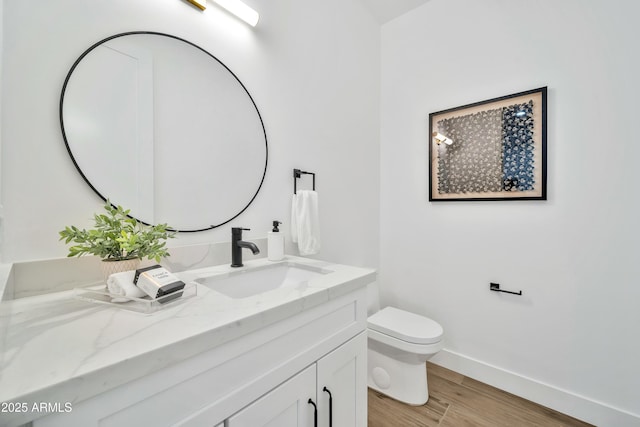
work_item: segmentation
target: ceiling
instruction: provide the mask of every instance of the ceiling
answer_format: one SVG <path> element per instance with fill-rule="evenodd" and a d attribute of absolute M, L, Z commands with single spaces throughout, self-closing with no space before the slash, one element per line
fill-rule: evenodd
<path fill-rule="evenodd" d="M 430 0 L 364 0 L 364 2 L 368 7 L 381 25 L 386 23 L 424 4 Z"/>

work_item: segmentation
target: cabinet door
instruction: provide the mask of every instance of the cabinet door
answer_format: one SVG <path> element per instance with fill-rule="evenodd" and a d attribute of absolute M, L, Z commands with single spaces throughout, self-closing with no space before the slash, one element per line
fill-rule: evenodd
<path fill-rule="evenodd" d="M 317 363 L 317 394 L 319 403 L 318 408 L 318 426 L 323 427 L 333 426 L 338 427 L 350 426 L 357 427 L 367 427 L 367 386 L 366 381 L 367 339 L 365 331 L 322 358 Z"/>
<path fill-rule="evenodd" d="M 225 423 L 226 427 L 314 427 L 314 406 L 308 403 L 309 399 L 316 401 L 316 365 L 314 364 L 243 409 L 228 419 Z"/>

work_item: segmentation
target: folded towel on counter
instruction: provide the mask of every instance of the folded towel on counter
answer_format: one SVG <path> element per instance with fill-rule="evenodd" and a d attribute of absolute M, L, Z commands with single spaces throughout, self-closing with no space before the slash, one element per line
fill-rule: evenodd
<path fill-rule="evenodd" d="M 297 243 L 300 255 L 313 255 L 318 253 L 320 249 L 320 231 L 319 220 L 318 197 L 317 192 L 308 190 L 301 190 L 293 195 L 291 219 L 291 235 L 293 243 Z"/>
<path fill-rule="evenodd" d="M 107 286 L 109 293 L 131 298 L 142 298 L 146 296 L 146 293 L 137 287 L 133 282 L 136 271 L 132 270 L 109 275 L 107 282 Z M 112 302 L 125 302 L 128 300 L 124 298 L 112 298 Z"/>

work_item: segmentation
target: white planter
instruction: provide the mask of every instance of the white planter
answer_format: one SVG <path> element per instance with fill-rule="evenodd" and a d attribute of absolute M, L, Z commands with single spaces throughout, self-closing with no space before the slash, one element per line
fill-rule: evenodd
<path fill-rule="evenodd" d="M 113 274 L 126 271 L 135 270 L 140 266 L 141 261 L 138 257 L 133 259 L 121 260 L 102 260 L 101 265 L 103 279 L 105 283 L 110 275 Z"/>

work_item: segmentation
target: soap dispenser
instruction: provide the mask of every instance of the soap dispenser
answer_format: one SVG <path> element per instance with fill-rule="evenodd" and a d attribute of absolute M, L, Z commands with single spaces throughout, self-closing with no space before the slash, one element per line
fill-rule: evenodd
<path fill-rule="evenodd" d="M 278 227 L 282 223 L 274 219 L 273 223 L 273 229 L 269 232 L 267 237 L 268 241 L 268 260 L 273 261 L 281 261 L 284 257 L 284 235 L 280 231 Z"/>

